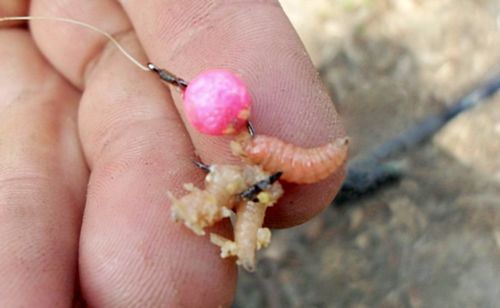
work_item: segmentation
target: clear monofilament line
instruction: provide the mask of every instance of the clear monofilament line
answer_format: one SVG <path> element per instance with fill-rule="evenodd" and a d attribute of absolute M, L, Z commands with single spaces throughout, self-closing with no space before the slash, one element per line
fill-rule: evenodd
<path fill-rule="evenodd" d="M 56 21 L 77 25 L 91 30 L 100 34 L 104 36 L 113 43 L 120 52 L 125 56 L 134 64 L 144 71 L 150 71 L 150 67 L 149 69 L 148 66 L 142 64 L 129 53 L 113 36 L 105 31 L 98 28 L 89 24 L 77 20 L 66 18 L 57 17 L 39 16 L 12 16 L 8 17 L 0 17 L 0 22 L 15 21 L 45 20 Z"/>

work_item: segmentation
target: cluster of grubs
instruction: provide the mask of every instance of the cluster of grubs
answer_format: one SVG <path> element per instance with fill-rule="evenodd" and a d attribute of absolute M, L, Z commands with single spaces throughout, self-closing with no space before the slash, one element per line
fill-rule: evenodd
<path fill-rule="evenodd" d="M 170 194 L 172 215 L 174 219 L 183 221 L 185 225 L 199 235 L 205 235 L 204 229 L 213 225 L 221 220 L 236 215 L 233 222 L 234 240 L 215 234 L 210 234 L 210 240 L 221 248 L 221 257 L 237 257 L 236 262 L 248 271 L 254 271 L 256 262 L 256 251 L 269 245 L 271 238 L 270 229 L 262 227 L 267 208 L 274 205 L 283 194 L 283 189 L 278 180 L 301 184 L 314 183 L 324 179 L 339 169 L 347 158 L 348 138 L 340 138 L 321 147 L 305 149 L 284 142 L 274 137 L 244 133 L 231 142 L 232 153 L 242 158 L 244 163 L 240 166 L 230 165 L 205 165 L 198 163 L 200 167 L 208 172 L 205 178 L 204 189 L 195 188 L 192 183 L 184 186 L 188 193 L 179 199 Z"/>

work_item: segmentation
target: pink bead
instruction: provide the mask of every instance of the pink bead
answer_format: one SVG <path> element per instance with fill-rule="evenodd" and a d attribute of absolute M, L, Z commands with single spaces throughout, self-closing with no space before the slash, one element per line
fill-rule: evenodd
<path fill-rule="evenodd" d="M 202 73 L 190 81 L 184 93 L 184 111 L 190 123 L 200 132 L 211 135 L 217 135 L 234 134 L 240 131 L 245 127 L 250 114 L 251 99 L 246 87 L 240 78 L 230 72 L 223 70 L 210 70 Z"/>

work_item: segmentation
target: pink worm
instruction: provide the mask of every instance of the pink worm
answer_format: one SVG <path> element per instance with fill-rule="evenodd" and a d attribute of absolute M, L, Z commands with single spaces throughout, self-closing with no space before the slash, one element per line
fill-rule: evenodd
<path fill-rule="evenodd" d="M 313 148 L 302 148 L 292 144 L 287 143 L 274 137 L 262 135 L 257 135 L 252 138 L 248 139 L 241 142 L 243 152 L 245 157 L 253 163 L 261 166 L 266 171 L 271 173 L 280 171 L 284 172 L 280 179 L 291 183 L 304 184 L 314 183 L 324 179 L 342 167 L 347 158 L 349 140 L 346 137 L 337 139 L 332 142 L 322 146 Z"/>

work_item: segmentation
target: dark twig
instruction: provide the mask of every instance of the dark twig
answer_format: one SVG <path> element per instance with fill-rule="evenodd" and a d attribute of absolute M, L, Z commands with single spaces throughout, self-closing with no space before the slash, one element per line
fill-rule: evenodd
<path fill-rule="evenodd" d="M 404 170 L 401 165 L 395 164 L 394 162 L 384 163 L 386 161 L 416 148 L 436 134 L 443 126 L 458 115 L 487 101 L 486 99 L 492 97 L 500 88 L 500 74 L 497 74 L 493 77 L 468 94 L 459 99 L 448 108 L 438 114 L 431 115 L 420 121 L 398 136 L 388 140 L 359 158 L 352 161 L 349 165 L 347 175 L 340 192 L 335 200 L 336 203 L 341 203 L 363 195 L 390 181 L 397 180 L 403 176 Z"/>

